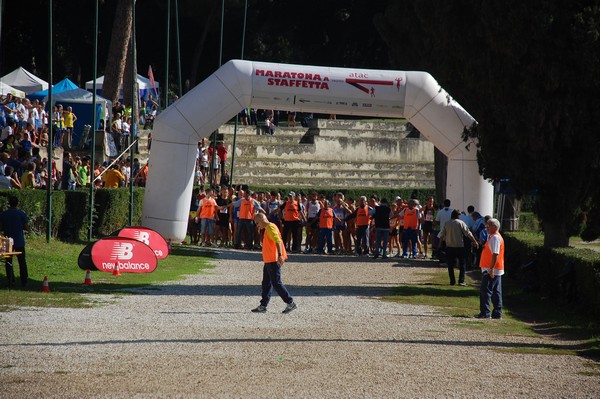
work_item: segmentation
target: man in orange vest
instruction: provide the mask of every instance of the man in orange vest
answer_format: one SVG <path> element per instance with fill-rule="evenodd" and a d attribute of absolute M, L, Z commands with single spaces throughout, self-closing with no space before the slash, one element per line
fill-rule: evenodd
<path fill-rule="evenodd" d="M 298 233 L 301 226 L 300 222 L 303 215 L 303 211 L 299 196 L 298 196 L 293 192 L 289 192 L 287 201 L 284 204 L 284 222 L 283 235 L 285 242 L 291 245 L 291 252 L 299 252 L 301 248 L 301 238 Z M 291 232 L 291 240 L 288 242 L 288 236 Z"/>
<path fill-rule="evenodd" d="M 285 247 L 277 225 L 268 221 L 266 215 L 260 213 L 254 216 L 254 220 L 258 228 L 265 231 L 262 243 L 262 254 L 264 263 L 262 285 L 262 292 L 260 305 L 251 311 L 255 313 L 265 313 L 270 300 L 273 288 L 287 305 L 282 313 L 286 314 L 296 309 L 297 305 L 282 282 L 281 277 L 281 268 L 287 258 Z"/>
<path fill-rule="evenodd" d="M 196 218 L 200 218 L 201 228 L 200 232 L 203 238 L 203 244 L 207 247 L 214 246 L 212 247 L 217 247 L 216 243 L 210 243 L 215 233 L 215 218 L 216 210 L 220 207 L 218 207 L 214 198 L 213 199 L 214 192 L 211 188 L 206 193 L 206 197 L 200 200 L 196 214 Z"/>
<path fill-rule="evenodd" d="M 492 218 L 486 223 L 486 227 L 489 237 L 483 248 L 480 261 L 480 266 L 482 273 L 482 278 L 480 292 L 480 312 L 476 317 L 482 319 L 490 319 L 488 318 L 498 319 L 502 319 L 502 288 L 501 277 L 504 273 L 504 242 L 502 237 L 499 232 L 500 222 L 496 219 Z M 493 310 L 490 314 L 490 299 L 493 305 Z"/>
<path fill-rule="evenodd" d="M 370 217 L 372 209 L 367 203 L 367 199 L 365 196 L 361 196 L 358 201 L 356 210 L 349 215 L 345 220 L 350 220 L 355 219 L 356 229 L 356 239 L 355 248 L 357 256 L 364 255 L 368 255 L 369 251 L 369 243 L 367 237 L 367 231 L 370 224 Z"/>
<path fill-rule="evenodd" d="M 239 208 L 238 219 L 239 217 L 238 225 L 236 229 L 236 235 L 235 248 L 241 248 L 241 241 L 242 231 L 245 230 L 247 234 L 246 237 L 246 249 L 251 250 L 253 249 L 254 237 L 254 215 L 259 212 L 264 213 L 264 211 L 256 200 L 252 198 L 252 192 L 248 190 L 244 193 L 241 189 L 239 195 L 243 197 L 232 203 L 233 208 Z"/>
<path fill-rule="evenodd" d="M 328 254 L 333 254 L 333 247 L 332 236 L 335 216 L 333 210 L 330 206 L 329 201 L 326 199 L 322 201 L 322 207 L 317 214 L 317 218 L 319 222 L 319 230 L 318 245 L 317 254 L 324 254 L 324 250 L 325 242 L 327 243 Z"/>
<path fill-rule="evenodd" d="M 408 249 L 408 244 L 411 243 L 411 258 L 415 259 L 416 258 L 419 222 L 421 218 L 420 210 L 416 206 L 416 202 L 413 198 L 408 201 L 408 207 L 404 209 L 399 213 L 398 217 L 403 219 L 404 222 L 403 227 L 402 241 L 403 247 L 403 253 L 402 258 L 409 258 Z"/>

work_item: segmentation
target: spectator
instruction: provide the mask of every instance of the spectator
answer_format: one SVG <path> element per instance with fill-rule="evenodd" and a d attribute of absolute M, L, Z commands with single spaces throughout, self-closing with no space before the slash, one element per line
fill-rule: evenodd
<path fill-rule="evenodd" d="M 201 226 L 201 230 L 200 232 L 203 238 L 203 244 L 207 247 L 214 246 L 212 247 L 217 247 L 216 242 L 211 242 L 215 234 L 215 218 L 218 207 L 214 197 L 214 191 L 210 188 L 206 193 L 206 197 L 200 200 L 196 215 L 196 219 L 200 219 Z"/>
<path fill-rule="evenodd" d="M 124 175 L 119 171 L 119 167 L 116 163 L 102 175 L 102 179 L 105 188 L 117 188 L 124 183 L 125 179 Z"/>
<path fill-rule="evenodd" d="M 19 264 L 21 286 L 26 289 L 28 281 L 28 273 L 26 260 L 25 241 L 24 231 L 30 231 L 28 216 L 22 210 L 17 208 L 18 204 L 18 197 L 10 196 L 8 201 L 9 203 L 9 208 L 0 214 L 0 224 L 2 227 L 5 235 L 13 239 L 13 252 L 21 252 L 17 257 Z M 8 286 L 15 286 L 15 279 L 12 261 L 12 256 L 7 256 L 5 260 L 6 275 L 8 280 Z"/>
<path fill-rule="evenodd" d="M 504 273 L 504 242 L 502 237 L 499 232 L 500 222 L 496 219 L 492 218 L 486 223 L 486 228 L 490 236 L 484 247 L 481 257 L 480 266 L 482 273 L 482 278 L 480 290 L 480 313 L 475 317 L 480 318 L 490 318 L 490 308 L 489 304 L 491 300 L 493 307 L 491 314 L 491 318 L 496 319 L 502 319 L 502 285 L 501 278 Z"/>
<path fill-rule="evenodd" d="M 221 178 L 225 172 L 226 160 L 228 149 L 224 144 L 223 142 L 220 142 L 218 148 L 217 146 L 217 151 L 218 157 L 220 161 L 221 173 Z"/>
<path fill-rule="evenodd" d="M 62 105 L 56 105 L 53 107 L 52 120 L 52 124 L 54 140 L 53 147 L 57 148 L 62 146 L 62 139 L 64 124 L 64 118 L 62 110 Z"/>
<path fill-rule="evenodd" d="M 322 208 L 318 212 L 317 216 L 319 228 L 319 232 L 317 253 L 324 254 L 324 249 L 325 241 L 327 244 L 327 254 L 332 255 L 333 253 L 333 244 L 332 237 L 334 222 L 334 212 L 330 207 L 329 201 L 325 199 L 322 203 Z"/>
<path fill-rule="evenodd" d="M 291 252 L 300 252 L 300 242 L 298 238 L 301 216 L 301 209 L 300 204 L 294 192 L 290 192 L 283 208 L 284 216 L 283 238 L 286 245 L 289 249 L 291 243 Z"/>
<path fill-rule="evenodd" d="M 373 255 L 373 259 L 377 259 L 380 254 L 380 249 L 382 252 L 382 258 L 388 258 L 386 251 L 388 246 L 390 223 L 390 219 L 394 217 L 394 215 L 391 210 L 386 199 L 382 198 L 379 204 L 375 208 L 372 215 L 375 222 L 376 237 L 375 240 L 375 249 Z"/>
<path fill-rule="evenodd" d="M 422 216 L 421 223 L 423 235 L 424 253 L 426 259 L 428 255 L 429 244 L 431 244 L 432 252 L 433 254 L 433 245 L 434 235 L 433 237 L 434 225 L 435 209 L 434 198 L 431 196 L 427 198 L 427 202 L 421 213 Z"/>
<path fill-rule="evenodd" d="M 232 203 L 233 208 L 239 208 L 239 219 L 236 234 L 235 247 L 240 249 L 242 240 L 242 231 L 246 231 L 246 249 L 250 250 L 253 249 L 254 239 L 254 215 L 259 212 L 264 213 L 260 206 L 259 202 L 252 198 L 252 192 L 240 190 L 240 199 Z"/>
<path fill-rule="evenodd" d="M 72 112 L 72 107 L 68 105 L 66 109 L 63 113 L 64 127 L 64 136 L 66 136 L 66 148 L 71 150 L 72 146 L 72 139 L 75 121 L 77 120 L 77 116 Z"/>
<path fill-rule="evenodd" d="M 404 222 L 403 227 L 402 241 L 403 247 L 403 258 L 409 256 L 408 247 L 409 241 L 411 245 L 411 250 L 410 257 L 415 259 L 417 254 L 417 243 L 419 235 L 419 221 L 421 218 L 420 210 L 416 208 L 417 202 L 413 199 L 408 200 L 408 207 L 404 209 L 399 213 L 399 217 L 402 217 Z"/>
<path fill-rule="evenodd" d="M 296 125 L 296 112 L 294 111 L 288 111 L 287 114 L 288 119 L 287 120 L 287 127 L 290 127 L 291 124 L 295 129 Z"/>
<path fill-rule="evenodd" d="M 72 155 L 68 152 L 63 153 L 63 166 L 61 184 L 61 190 L 76 190 L 76 166 L 73 162 Z"/>
<path fill-rule="evenodd" d="M 3 174 L 0 175 L 0 189 L 20 189 L 21 185 L 15 173 L 13 167 L 5 165 Z"/>
<path fill-rule="evenodd" d="M 451 220 L 444 224 L 444 229 L 440 231 L 440 239 L 446 243 L 446 251 L 448 267 L 448 271 L 450 280 L 450 285 L 455 285 L 456 281 L 454 273 L 454 268 L 458 266 L 459 270 L 459 279 L 458 284 L 461 286 L 466 286 L 465 277 L 466 272 L 464 254 L 464 242 L 463 237 L 468 237 L 472 242 L 474 247 L 477 248 L 478 244 L 475 238 L 464 222 L 458 218 L 460 214 L 457 210 L 453 210 L 451 214 Z"/>
<path fill-rule="evenodd" d="M 38 187 L 39 187 L 39 185 L 36 180 L 34 172 L 35 170 L 35 164 L 32 162 L 27 164 L 26 171 L 23 175 L 21 179 L 21 188 L 24 189 L 34 189 Z"/>

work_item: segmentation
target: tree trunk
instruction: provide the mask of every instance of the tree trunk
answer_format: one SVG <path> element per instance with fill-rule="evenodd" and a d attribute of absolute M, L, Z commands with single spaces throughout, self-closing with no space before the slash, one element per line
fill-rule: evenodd
<path fill-rule="evenodd" d="M 114 103 L 119 100 L 119 90 L 122 82 L 128 50 L 128 45 L 131 36 L 132 14 L 132 4 L 131 0 L 118 0 L 113 25 L 111 39 L 106 63 L 102 95 Z"/>
<path fill-rule="evenodd" d="M 567 229 L 566 222 L 558 220 L 544 220 L 543 224 L 544 238 L 544 247 L 551 248 L 568 247 L 569 243 L 569 237 L 567 233 Z"/>
<path fill-rule="evenodd" d="M 434 171 L 435 175 L 436 195 L 436 203 L 441 204 L 446 198 L 447 173 L 448 169 L 448 158 L 436 147 L 434 151 Z"/>
<path fill-rule="evenodd" d="M 132 57 L 131 46 L 132 40 L 129 40 L 126 63 L 124 68 L 123 81 L 123 103 L 127 106 L 132 104 L 132 75 L 131 71 L 132 65 Z M 133 105 L 139 104 L 139 89 L 137 85 L 137 65 L 135 65 L 135 69 L 134 76 L 136 77 L 135 82 L 134 98 Z"/>

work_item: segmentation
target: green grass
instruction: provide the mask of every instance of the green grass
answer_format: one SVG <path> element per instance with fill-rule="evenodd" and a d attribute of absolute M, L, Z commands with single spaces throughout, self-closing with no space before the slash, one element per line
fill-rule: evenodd
<path fill-rule="evenodd" d="M 155 271 L 147 274 L 123 273 L 121 277 L 116 277 L 109 273 L 95 271 L 91 273 L 93 285 L 89 286 L 83 285 L 86 272 L 78 267 L 77 261 L 79 254 L 86 244 L 65 243 L 54 239 L 48 244 L 43 238 L 32 238 L 27 241 L 27 258 L 29 278 L 28 288 L 24 290 L 19 287 L 18 261 L 15 257 L 13 261 L 17 282 L 17 288 L 10 291 L 6 289 L 6 280 L 3 266 L 0 271 L 0 311 L 5 311 L 21 306 L 48 307 L 90 307 L 113 301 L 115 295 L 132 295 L 127 289 L 151 286 L 167 281 L 174 281 L 183 279 L 185 275 L 198 273 L 211 267 L 208 263 L 210 253 L 195 247 L 175 246 L 172 252 L 167 258 L 160 260 Z M 44 276 L 48 276 L 51 293 L 41 293 L 41 287 Z M 107 297 L 91 298 L 85 294 L 103 294 Z"/>
<path fill-rule="evenodd" d="M 522 291 L 515 282 L 505 278 L 503 282 L 503 317 L 502 321 L 492 320 L 480 320 L 472 318 L 479 310 L 478 271 L 467 273 L 467 287 L 449 286 L 447 269 L 441 268 L 422 273 L 426 278 L 423 283 L 412 285 L 405 285 L 397 287 L 392 295 L 383 299 L 387 300 L 417 305 L 424 305 L 436 307 L 442 313 L 456 318 L 455 325 L 484 335 L 527 336 L 550 336 L 569 342 L 563 345 L 541 345 L 537 347 L 517 346 L 510 348 L 497 349 L 515 353 L 556 355 L 575 354 L 596 361 L 600 360 L 600 326 L 598 322 L 565 305 L 558 305 Z"/>

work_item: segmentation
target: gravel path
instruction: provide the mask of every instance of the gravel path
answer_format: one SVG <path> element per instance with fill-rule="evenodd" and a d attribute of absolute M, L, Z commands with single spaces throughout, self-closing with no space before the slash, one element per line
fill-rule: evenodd
<path fill-rule="evenodd" d="M 201 397 L 206 398 L 332 398 L 525 397 L 546 398 L 569 397 L 597 397 L 600 387 L 599 371 L 585 359 L 576 356 L 511 353 L 503 350 L 516 346 L 535 349 L 550 344 L 567 347 L 574 344 L 545 337 L 527 337 L 490 334 L 477 329 L 456 326 L 458 319 L 442 315 L 433 308 L 385 302 L 378 299 L 396 285 L 418 283 L 422 272 L 434 266 L 420 260 L 405 264 L 413 267 L 399 267 L 395 260 L 379 261 L 364 258 L 293 255 L 283 269 L 283 279 L 300 308 L 288 315 L 281 314 L 285 304 L 275 296 L 267 314 L 254 314 L 248 311 L 258 304 L 262 271 L 259 254 L 236 251 L 221 251 L 215 268 L 208 273 L 190 276 L 185 281 L 153 287 L 133 295 L 110 297 L 108 305 L 91 309 L 24 309 L 0 314 L 0 398 L 82 398 L 86 397 L 151 398 Z M 107 301 L 106 296 L 95 295 L 96 300 Z M 473 324 L 498 322 L 472 320 Z"/>

